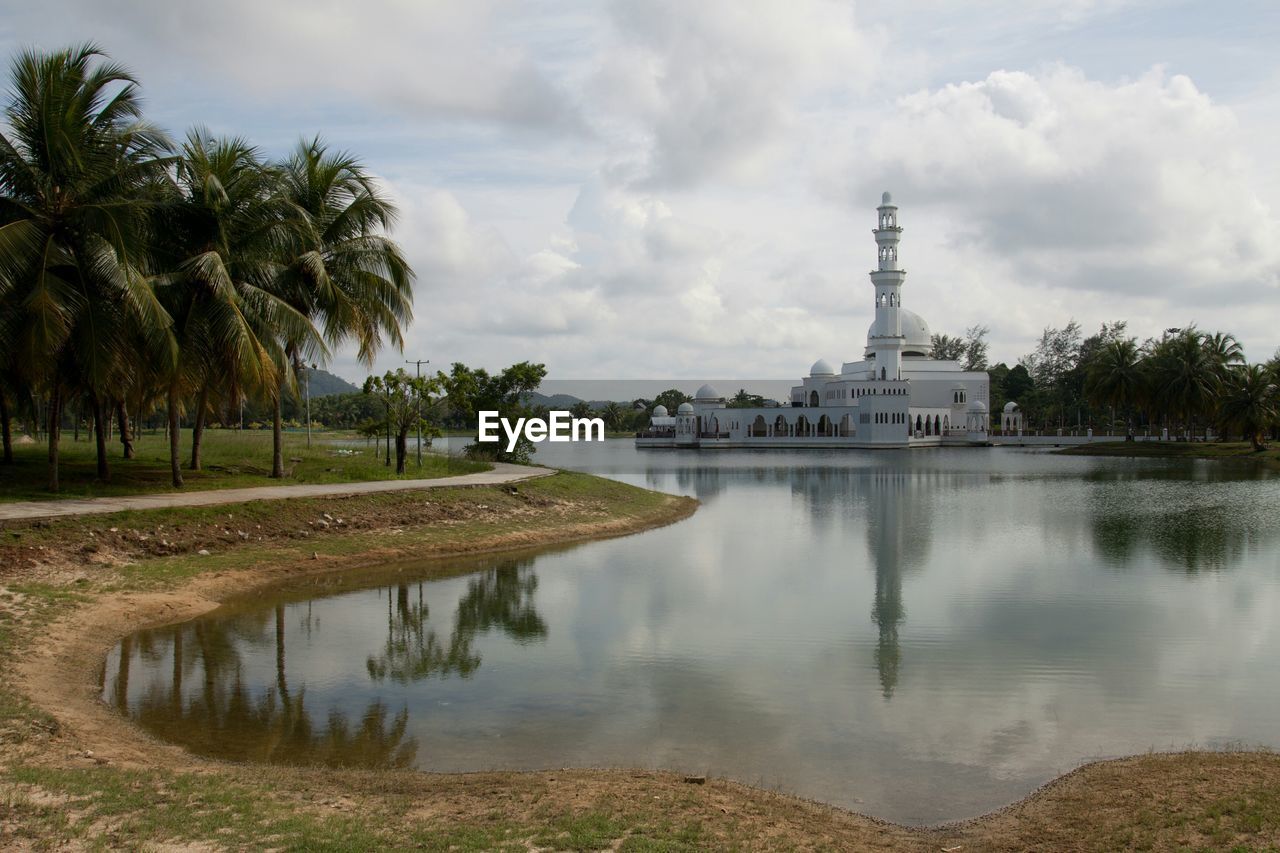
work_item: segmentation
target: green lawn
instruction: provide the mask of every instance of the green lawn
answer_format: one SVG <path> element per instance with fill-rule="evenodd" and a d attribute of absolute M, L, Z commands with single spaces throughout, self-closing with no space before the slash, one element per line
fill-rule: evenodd
<path fill-rule="evenodd" d="M 313 432 L 311 448 L 307 449 L 305 433 L 287 432 L 284 437 L 286 479 L 271 481 L 272 436 L 270 430 L 206 430 L 201 471 L 186 470 L 190 455 L 190 430 L 182 432 L 185 490 L 232 488 L 289 483 L 335 483 L 395 479 L 394 468 L 386 467 L 385 452 L 375 451 L 374 445 L 345 433 Z M 61 444 L 60 490 L 56 495 L 47 491 L 47 446 L 42 442 L 16 445 L 14 466 L 0 466 L 0 502 L 8 501 L 111 496 L 171 491 L 167 440 L 162 432 L 147 432 L 135 440 L 136 458 L 125 461 L 118 440 L 110 442 L 111 478 L 107 484 L 96 479 L 95 448 L 90 435 L 82 434 L 78 443 L 68 431 Z M 405 479 L 430 478 L 488 470 L 490 465 L 435 453 L 426 453 L 419 469 L 411 448 Z"/>

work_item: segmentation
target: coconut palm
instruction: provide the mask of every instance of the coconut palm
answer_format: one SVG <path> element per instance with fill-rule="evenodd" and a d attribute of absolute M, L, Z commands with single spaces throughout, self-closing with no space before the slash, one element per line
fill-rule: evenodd
<path fill-rule="evenodd" d="M 12 95 L 5 109 L 5 129 L 0 135 L 0 342 L 11 369 L 49 398 L 49 489 L 58 489 L 59 426 L 66 396 L 86 394 L 97 426 L 98 474 L 103 480 L 109 476 L 105 451 L 104 404 L 139 356 L 161 360 L 170 357 L 169 319 L 149 285 L 146 273 L 149 213 L 155 201 L 153 188 L 168 164 L 166 135 L 142 119 L 136 81 L 124 68 L 108 61 L 96 46 L 88 44 L 50 53 L 23 51 L 12 61 Z M 137 352 L 139 340 L 148 348 L 145 354 Z"/>
<path fill-rule="evenodd" d="M 1220 411 L 1223 422 L 1230 427 L 1237 429 L 1249 439 L 1255 451 L 1265 449 L 1263 438 L 1266 432 L 1280 422 L 1280 395 L 1274 378 L 1265 366 L 1256 364 L 1236 368 L 1224 389 L 1220 404 Z"/>
<path fill-rule="evenodd" d="M 397 245 L 384 234 L 395 222 L 397 210 L 357 159 L 346 153 L 330 152 L 319 138 L 301 142 L 291 158 L 280 167 L 280 195 L 291 207 L 293 241 L 287 267 L 275 283 L 275 292 L 299 313 L 317 323 L 330 346 L 354 341 L 360 360 L 369 367 L 385 339 L 403 348 L 402 326 L 411 320 L 413 272 Z M 272 476 L 283 476 L 281 434 L 281 388 L 274 396 L 273 430 L 275 435 Z M 281 343 L 296 371 L 301 362 L 299 355 L 306 342 L 287 334 Z"/>
<path fill-rule="evenodd" d="M 1188 435 L 1194 431 L 1196 414 L 1209 411 L 1222 384 L 1219 367 L 1204 344 L 1205 335 L 1193 327 L 1189 327 L 1161 341 L 1152 352 L 1152 393 L 1161 409 L 1184 417 Z"/>
<path fill-rule="evenodd" d="M 1220 332 L 1203 334 L 1202 345 L 1220 377 L 1225 380 L 1232 367 L 1244 364 L 1244 354 L 1243 347 L 1232 334 Z"/>
<path fill-rule="evenodd" d="M 1142 399 L 1146 389 L 1145 377 L 1141 369 L 1141 357 L 1134 338 L 1123 338 L 1103 344 L 1086 367 L 1085 392 L 1090 402 L 1111 407 L 1114 420 L 1114 410 L 1129 408 L 1135 405 Z"/>
<path fill-rule="evenodd" d="M 164 237 L 161 253 L 168 272 L 158 278 L 158 288 L 172 316 L 181 354 L 175 369 L 167 376 L 171 474 L 174 487 L 182 486 L 178 420 L 185 394 L 194 394 L 191 469 L 199 470 L 203 428 L 212 399 L 237 400 L 246 389 L 275 389 L 283 356 L 278 342 L 283 334 L 309 348 L 318 345 L 319 335 L 308 320 L 273 292 L 272 284 L 282 272 L 289 220 L 287 209 L 275 192 L 276 177 L 253 147 L 241 139 L 217 139 L 200 128 L 190 132 L 176 170 L 174 198 L 163 210 Z"/>

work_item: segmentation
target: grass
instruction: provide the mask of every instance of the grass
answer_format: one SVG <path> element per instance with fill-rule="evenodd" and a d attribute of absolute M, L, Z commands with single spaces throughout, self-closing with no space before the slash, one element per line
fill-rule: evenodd
<path fill-rule="evenodd" d="M 1271 466 L 1280 466 L 1280 446 L 1273 445 L 1256 452 L 1249 442 L 1134 442 L 1118 441 L 1093 443 L 1064 448 L 1055 452 L 1064 455 L 1196 459 L 1215 459 L 1259 462 Z"/>
<path fill-rule="evenodd" d="M 303 433 L 288 432 L 284 434 L 285 480 L 271 480 L 272 438 L 270 431 L 209 429 L 204 435 L 201 472 L 187 470 L 190 453 L 190 430 L 182 431 L 184 490 L 234 488 L 293 483 L 341 483 L 373 480 L 435 478 L 490 469 L 489 464 L 436 453 L 425 453 L 419 469 L 411 452 L 406 474 L 399 478 L 374 446 L 343 433 L 314 433 L 310 449 Z M 136 458 L 124 460 L 118 441 L 109 445 L 111 472 L 110 483 L 97 480 L 95 446 L 89 435 L 76 442 L 70 433 L 64 433 L 60 451 L 60 490 L 57 494 L 47 491 L 47 448 L 42 442 L 15 445 L 15 465 L 0 467 L 0 502 L 127 495 L 172 491 L 167 439 L 162 433 L 148 432 L 135 439 Z"/>

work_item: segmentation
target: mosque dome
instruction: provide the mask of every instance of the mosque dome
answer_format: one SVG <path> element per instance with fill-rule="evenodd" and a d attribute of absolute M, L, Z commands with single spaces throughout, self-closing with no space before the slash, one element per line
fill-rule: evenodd
<path fill-rule="evenodd" d="M 703 384 L 697 391 L 694 396 L 697 401 L 712 401 L 721 399 L 720 396 L 713 387 L 708 384 Z"/>
<path fill-rule="evenodd" d="M 677 415 L 691 415 L 695 413 L 691 403 L 686 402 L 680 404 L 677 410 Z"/>
<path fill-rule="evenodd" d="M 833 368 L 825 359 L 819 358 L 812 366 L 810 372 L 810 376 L 828 376 L 836 374 Z"/>
<path fill-rule="evenodd" d="M 887 206 L 893 204 L 891 193 L 887 191 L 882 193 L 882 199 L 881 206 Z"/>
<path fill-rule="evenodd" d="M 1003 409 L 1004 413 L 1009 414 L 1016 413 L 1019 409 L 1019 405 L 1014 401 L 1010 401 L 1005 404 Z"/>
<path fill-rule="evenodd" d="M 668 411 L 665 406 L 660 404 L 655 407 L 653 411 L 653 417 L 668 417 Z"/>
<path fill-rule="evenodd" d="M 975 400 L 970 405 L 968 409 L 969 412 L 983 413 L 987 412 L 987 406 L 980 400 Z"/>
<path fill-rule="evenodd" d="M 932 337 L 930 329 L 924 319 L 914 312 L 904 308 L 899 308 L 898 312 L 900 319 L 902 335 L 905 339 L 904 356 L 919 356 L 928 357 L 932 351 Z M 876 325 L 874 321 L 868 330 L 868 338 L 876 337 Z M 870 354 L 870 346 L 866 351 Z"/>

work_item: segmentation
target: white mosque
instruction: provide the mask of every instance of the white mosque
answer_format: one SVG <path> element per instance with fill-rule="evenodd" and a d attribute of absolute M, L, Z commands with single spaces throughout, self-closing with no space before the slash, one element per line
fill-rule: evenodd
<path fill-rule="evenodd" d="M 899 266 L 899 244 L 903 230 L 890 194 L 885 192 L 878 210 L 878 225 L 873 231 L 878 251 L 878 267 L 869 274 L 875 298 L 875 320 L 869 329 L 862 360 L 843 363 L 838 373 L 826 359 L 815 361 L 807 377 L 791 389 L 790 407 L 731 408 L 716 390 L 705 384 L 672 416 L 662 405 L 655 409 L 649 428 L 636 435 L 637 447 L 833 447 L 888 448 L 987 444 L 989 381 L 986 371 L 966 371 L 957 361 L 932 359 L 930 328 L 919 315 L 901 306 L 906 271 Z"/>

